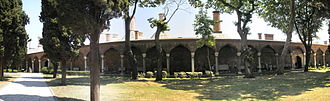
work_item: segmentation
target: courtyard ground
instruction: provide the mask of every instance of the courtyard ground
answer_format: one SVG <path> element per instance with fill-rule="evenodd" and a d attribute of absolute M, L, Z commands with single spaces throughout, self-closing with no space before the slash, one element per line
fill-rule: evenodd
<path fill-rule="evenodd" d="M 21 76 L 20 75 L 16 73 L 4 73 L 5 79 L 4 81 L 0 81 L 0 88 L 1 88 L 6 85 L 12 81 L 13 81 L 17 78 Z"/>
<path fill-rule="evenodd" d="M 229 76 L 217 77 L 210 79 L 211 78 L 192 79 L 186 78 L 184 79 L 168 78 L 160 82 L 153 82 L 154 79 L 150 78 L 141 78 L 137 81 L 131 81 L 127 78 L 119 77 L 101 76 L 101 97 L 102 101 L 116 100 L 123 101 L 134 101 L 138 100 L 149 101 L 176 101 L 221 100 L 271 100 L 298 101 L 307 100 L 330 101 L 330 70 L 313 70 L 313 71 L 306 73 L 299 71 L 288 72 L 283 75 L 276 75 L 270 74 L 260 75 L 255 78 L 249 79 L 242 76 Z M 63 100 L 73 99 L 80 100 L 89 100 L 89 76 L 68 76 L 67 85 L 65 86 L 60 85 L 60 78 L 55 79 L 49 78 L 47 80 L 50 87 L 60 101 Z M 45 75 L 46 77 L 50 77 L 52 75 Z"/>

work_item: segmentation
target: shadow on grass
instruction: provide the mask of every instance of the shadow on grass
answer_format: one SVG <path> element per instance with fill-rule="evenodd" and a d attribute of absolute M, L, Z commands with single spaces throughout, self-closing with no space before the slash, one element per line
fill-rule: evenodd
<path fill-rule="evenodd" d="M 305 73 L 301 72 L 287 73 L 283 75 L 275 76 L 277 75 L 265 75 L 250 79 L 248 78 L 244 78 L 241 76 L 230 76 L 222 77 L 211 79 L 204 79 L 182 80 L 166 80 L 159 83 L 166 84 L 162 87 L 166 87 L 170 89 L 179 90 L 193 90 L 202 95 L 197 97 L 198 99 L 203 100 L 242 100 L 246 99 L 246 100 L 250 99 L 263 100 L 275 100 L 282 96 L 287 95 L 298 95 L 305 91 L 308 91 L 313 88 L 320 87 L 330 87 L 325 85 L 330 83 L 330 73 L 329 71 L 325 73 L 317 72 L 309 72 Z"/>
<path fill-rule="evenodd" d="M 62 97 L 46 97 L 35 95 L 31 95 L 15 94 L 9 94 L 7 95 L 0 95 L 0 100 L 9 101 L 23 101 L 21 100 L 28 101 L 84 101 L 84 100 L 72 98 Z"/>
<path fill-rule="evenodd" d="M 90 80 L 89 76 L 76 76 L 78 77 L 74 77 L 66 78 L 66 85 L 73 85 L 86 86 L 90 86 Z M 101 76 L 100 80 L 100 84 L 103 85 L 118 83 L 128 82 L 131 80 L 127 77 L 113 76 Z M 49 78 L 45 78 L 48 79 L 54 79 L 47 82 L 49 86 L 64 86 L 60 84 L 61 82 L 61 78 L 55 78 L 57 79 Z"/>

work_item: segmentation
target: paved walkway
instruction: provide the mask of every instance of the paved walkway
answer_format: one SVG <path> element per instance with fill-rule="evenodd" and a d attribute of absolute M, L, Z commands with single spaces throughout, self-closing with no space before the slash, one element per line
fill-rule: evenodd
<path fill-rule="evenodd" d="M 2 88 L 0 88 L 0 101 L 55 101 L 55 99 L 50 89 L 46 83 L 43 78 L 43 75 L 40 73 L 20 73 L 21 77 L 16 79 L 11 83 Z"/>

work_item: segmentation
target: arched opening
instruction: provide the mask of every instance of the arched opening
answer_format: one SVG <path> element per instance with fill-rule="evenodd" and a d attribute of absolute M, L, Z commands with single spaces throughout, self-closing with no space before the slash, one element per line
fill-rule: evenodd
<path fill-rule="evenodd" d="M 33 71 L 34 72 L 38 72 L 39 70 L 39 61 L 38 57 L 34 57 L 33 62 L 34 60 L 33 66 L 34 64 Z"/>
<path fill-rule="evenodd" d="M 250 50 L 249 54 L 248 63 L 249 61 L 248 65 L 249 63 L 249 68 L 250 68 L 252 72 L 257 72 L 258 70 L 257 66 L 258 68 L 258 50 L 254 48 L 255 47 L 248 45 L 250 46 L 248 46 Z"/>
<path fill-rule="evenodd" d="M 218 69 L 220 72 L 223 71 L 228 71 L 232 73 L 234 73 L 238 72 L 238 68 L 237 70 L 238 64 L 237 65 L 238 61 L 238 58 L 236 54 L 237 54 L 237 49 L 229 45 L 225 45 L 227 46 L 222 47 L 219 52 L 218 61 L 218 65 L 219 63 Z"/>
<path fill-rule="evenodd" d="M 261 51 L 261 60 L 262 68 L 265 70 L 272 70 L 276 68 L 276 61 L 275 50 L 269 46 L 264 47 Z"/>
<path fill-rule="evenodd" d="M 175 48 L 170 51 L 170 74 L 173 74 L 173 72 L 182 72 L 180 71 L 187 72 L 191 72 L 191 52 L 187 48 L 180 45 L 180 46 L 175 47 Z"/>
<path fill-rule="evenodd" d="M 322 67 L 324 63 L 323 62 L 323 53 L 319 48 L 316 53 L 316 66 L 318 67 Z"/>
<path fill-rule="evenodd" d="M 209 47 L 205 46 L 204 46 L 200 48 L 199 48 L 196 50 L 194 60 L 195 58 L 195 66 L 196 72 L 204 72 L 206 70 L 214 70 L 215 68 L 215 58 L 214 60 L 215 56 L 214 53 L 215 53 L 213 49 Z"/>
<path fill-rule="evenodd" d="M 115 49 L 113 48 L 111 48 L 107 50 L 104 54 L 104 68 L 105 73 L 115 74 L 119 74 L 120 72 L 119 73 L 119 69 L 121 66 L 120 53 Z"/>
<path fill-rule="evenodd" d="M 84 70 L 84 55 L 81 53 L 79 53 L 79 56 L 73 59 L 72 65 L 72 69 L 75 70 Z"/>
<path fill-rule="evenodd" d="M 302 58 L 301 60 L 300 56 L 296 56 L 296 64 L 295 62 L 296 69 L 298 69 L 302 68 Z"/>
<path fill-rule="evenodd" d="M 329 66 L 330 63 L 330 56 L 329 51 L 328 49 L 325 53 L 325 62 L 326 62 L 325 64 L 328 68 L 330 65 Z"/>
<path fill-rule="evenodd" d="M 155 47 L 151 47 L 153 48 L 149 48 L 146 52 L 146 56 L 145 60 L 146 64 L 146 69 L 147 73 L 149 71 L 156 71 L 157 65 L 157 57 L 155 57 L 157 53 L 157 51 Z M 162 53 L 163 57 L 162 55 L 163 58 L 162 63 L 162 68 L 166 68 L 166 55 L 164 49 Z"/>
<path fill-rule="evenodd" d="M 304 51 L 299 47 L 293 47 L 292 51 L 291 55 L 292 53 L 292 68 L 299 68 L 304 67 L 305 63 L 303 62 L 305 62 Z M 299 57 L 301 61 L 300 60 L 301 66 L 299 67 L 297 67 L 297 62 L 298 64 L 297 57 Z"/>

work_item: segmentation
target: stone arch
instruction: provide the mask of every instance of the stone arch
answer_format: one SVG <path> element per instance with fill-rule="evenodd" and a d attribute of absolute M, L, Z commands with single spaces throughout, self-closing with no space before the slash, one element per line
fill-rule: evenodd
<path fill-rule="evenodd" d="M 329 66 L 330 63 L 330 53 L 328 48 L 325 52 L 325 64 L 328 68 L 330 65 Z"/>
<path fill-rule="evenodd" d="M 40 61 L 41 59 L 41 68 L 46 67 L 48 67 L 48 62 L 49 64 L 48 57 L 47 59 L 46 55 L 42 55 L 44 56 L 41 56 Z"/>
<path fill-rule="evenodd" d="M 238 58 L 240 57 L 237 57 L 237 49 L 231 45 L 226 45 L 224 46 L 219 50 L 218 63 L 219 64 L 218 69 L 220 71 L 229 71 L 233 73 L 236 73 L 238 71 L 237 68 Z"/>
<path fill-rule="evenodd" d="M 120 52 L 114 48 L 109 48 L 111 49 L 106 50 L 104 54 L 104 68 L 105 73 L 115 74 L 119 74 L 120 73 L 119 68 L 121 67 Z"/>
<path fill-rule="evenodd" d="M 270 46 L 268 45 L 266 46 L 261 49 L 261 64 L 263 69 L 269 70 L 273 70 L 277 63 L 275 62 L 277 62 L 276 59 L 275 50 Z"/>
<path fill-rule="evenodd" d="M 173 72 L 178 72 L 182 71 L 186 72 L 190 72 L 192 71 L 191 68 L 191 53 L 188 48 L 185 47 L 181 45 L 178 46 L 174 48 L 170 51 L 170 74 L 173 74 Z"/>
<path fill-rule="evenodd" d="M 38 72 L 39 70 L 39 60 L 37 56 L 36 55 L 33 59 L 33 67 L 32 68 L 33 72 Z"/>
<path fill-rule="evenodd" d="M 30 57 L 28 57 L 26 58 L 27 64 L 26 70 L 29 72 L 33 71 L 32 70 L 32 58 Z"/>
<path fill-rule="evenodd" d="M 304 50 L 300 47 L 293 47 L 291 51 L 292 63 L 292 68 L 297 68 L 297 69 L 301 68 L 305 65 L 304 61 L 305 63 Z"/>
<path fill-rule="evenodd" d="M 323 66 L 324 62 L 323 64 L 323 51 L 320 49 L 319 48 L 316 52 L 316 66 L 319 67 Z"/>
<path fill-rule="evenodd" d="M 80 52 L 78 56 L 77 57 L 73 59 L 72 64 L 72 69 L 75 70 L 84 70 L 84 61 L 85 63 L 84 58 L 84 54 Z"/>
<path fill-rule="evenodd" d="M 145 70 L 146 72 L 151 71 L 153 72 L 156 71 L 157 65 L 157 60 L 156 60 L 157 58 L 155 57 L 157 53 L 156 47 L 152 47 L 148 49 L 147 48 L 145 60 L 146 70 Z M 166 68 L 166 54 L 163 48 L 163 52 L 162 56 L 163 54 L 162 58 L 163 56 L 162 64 L 162 68 Z"/>
<path fill-rule="evenodd" d="M 204 72 L 206 70 L 214 70 L 210 68 L 213 68 L 211 67 L 215 68 L 215 53 L 214 55 L 215 51 L 212 48 L 207 46 L 202 46 L 204 47 L 197 48 L 195 52 L 195 56 L 194 58 L 195 62 L 194 65 L 195 63 L 196 72 Z"/>
<path fill-rule="evenodd" d="M 251 56 L 250 60 L 251 64 L 250 62 L 250 67 L 252 72 L 257 72 L 258 70 L 257 66 L 258 68 L 258 52 L 259 52 L 256 48 L 251 45 L 248 45 L 248 46 L 250 50 L 250 56 Z"/>

